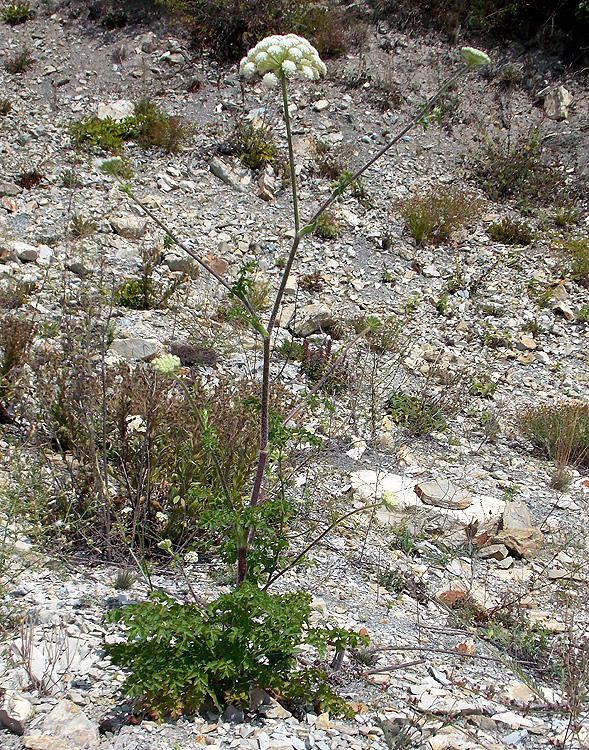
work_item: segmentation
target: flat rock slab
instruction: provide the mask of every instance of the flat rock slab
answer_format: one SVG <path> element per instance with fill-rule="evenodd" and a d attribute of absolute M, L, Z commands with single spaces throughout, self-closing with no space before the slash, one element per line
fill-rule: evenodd
<path fill-rule="evenodd" d="M 380 523 L 399 523 L 399 514 L 421 510 L 426 517 L 443 515 L 445 530 L 459 530 L 476 521 L 481 527 L 488 523 L 496 523 L 505 509 L 505 501 L 490 496 L 478 495 L 471 496 L 471 502 L 468 508 L 460 509 L 445 508 L 441 510 L 423 502 L 414 491 L 415 480 L 401 475 L 378 473 L 372 470 L 360 470 L 351 474 L 350 478 L 353 491 L 357 499 L 369 504 L 383 500 L 389 506 L 376 512 Z"/>
<path fill-rule="evenodd" d="M 299 312 L 297 321 L 289 325 L 293 333 L 298 336 L 305 337 L 318 332 L 325 331 L 334 326 L 334 318 L 331 310 L 327 305 L 314 303 L 303 307 Z"/>
<path fill-rule="evenodd" d="M 123 339 L 114 339 L 109 348 L 123 358 L 129 360 L 148 360 L 162 353 L 164 349 L 163 345 L 156 339 L 132 338 L 127 338 Z"/>
<path fill-rule="evenodd" d="M 530 529 L 533 525 L 531 515 L 527 505 L 522 501 L 507 501 L 502 518 L 503 529 Z"/>
<path fill-rule="evenodd" d="M 472 503 L 473 498 L 469 492 L 454 485 L 448 480 L 440 479 L 416 484 L 414 489 L 419 498 L 428 505 L 444 508 L 453 509 L 463 509 L 469 507 Z"/>
<path fill-rule="evenodd" d="M 116 121 L 122 120 L 133 115 L 135 111 L 135 105 L 129 100 L 122 99 L 108 104 L 99 104 L 97 108 L 97 117 L 100 121 L 109 118 Z"/>

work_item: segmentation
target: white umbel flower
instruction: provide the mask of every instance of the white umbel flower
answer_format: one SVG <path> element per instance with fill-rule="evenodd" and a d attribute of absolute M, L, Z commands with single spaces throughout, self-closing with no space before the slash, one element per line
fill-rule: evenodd
<path fill-rule="evenodd" d="M 249 79 L 256 74 L 263 74 L 263 84 L 269 88 L 278 84 L 279 80 L 296 76 L 309 80 L 315 80 L 326 74 L 326 68 L 317 51 L 306 39 L 294 34 L 280 36 L 276 35 L 265 38 L 249 51 L 247 56 L 242 59 L 240 65 L 240 74 Z"/>

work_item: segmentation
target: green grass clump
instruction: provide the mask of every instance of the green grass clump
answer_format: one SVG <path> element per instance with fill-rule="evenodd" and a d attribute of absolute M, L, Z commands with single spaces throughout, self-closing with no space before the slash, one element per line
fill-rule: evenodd
<path fill-rule="evenodd" d="M 25 0 L 18 0 L 15 2 L 10 2 L 2 9 L 2 20 L 7 24 L 13 26 L 23 24 L 33 16 L 33 11 L 31 10 L 29 2 Z"/>
<path fill-rule="evenodd" d="M 95 115 L 70 123 L 69 132 L 77 146 L 87 146 L 101 149 L 108 152 L 119 153 L 126 141 L 135 141 L 143 148 L 155 147 L 169 153 L 178 150 L 188 133 L 188 129 L 179 117 L 169 115 L 158 108 L 148 100 L 142 100 L 136 105 L 134 114 L 121 120 L 116 121 L 111 118 L 99 119 Z"/>
<path fill-rule="evenodd" d="M 7 99 L 0 99 L 0 116 L 5 116 L 11 111 L 12 107 L 12 103 Z"/>
<path fill-rule="evenodd" d="M 552 404 L 545 404 L 524 409 L 518 416 L 517 423 L 520 434 L 529 441 L 544 455 L 555 462 L 558 466 L 575 465 L 589 466 L 589 403 L 576 399 L 568 399 Z"/>
<path fill-rule="evenodd" d="M 566 244 L 565 248 L 569 258 L 571 267 L 571 275 L 572 279 L 582 286 L 589 287 L 589 238 L 571 240 Z"/>
<path fill-rule="evenodd" d="M 493 223 L 489 228 L 489 233 L 494 240 L 503 244 L 522 245 L 528 245 L 534 240 L 534 232 L 531 226 L 527 222 L 505 217 L 499 222 Z"/>
<path fill-rule="evenodd" d="M 408 230 L 419 245 L 428 242 L 439 242 L 448 240 L 451 234 L 477 218 L 481 210 L 481 203 L 470 193 L 454 186 L 434 186 L 423 194 L 413 196 L 402 203 L 400 209 L 403 219 Z"/>

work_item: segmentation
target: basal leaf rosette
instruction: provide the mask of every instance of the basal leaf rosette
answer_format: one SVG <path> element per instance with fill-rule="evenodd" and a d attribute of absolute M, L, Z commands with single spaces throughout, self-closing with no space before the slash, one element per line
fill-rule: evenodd
<path fill-rule="evenodd" d="M 268 88 L 272 88 L 278 85 L 280 79 L 291 78 L 297 76 L 307 80 L 317 80 L 326 73 L 326 67 L 315 48 L 304 38 L 294 34 L 270 36 L 264 39 L 248 52 L 247 56 L 242 59 L 240 65 L 240 72 L 246 79 L 250 79 L 257 74 L 263 75 L 263 84 Z"/>

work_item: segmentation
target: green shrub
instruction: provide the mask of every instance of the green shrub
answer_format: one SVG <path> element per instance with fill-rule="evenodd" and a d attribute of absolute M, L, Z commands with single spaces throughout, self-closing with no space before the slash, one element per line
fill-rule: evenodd
<path fill-rule="evenodd" d="M 266 125 L 257 126 L 252 124 L 242 122 L 235 125 L 230 142 L 231 150 L 247 168 L 257 171 L 271 164 L 276 163 L 278 155 L 278 149 L 272 135 L 272 129 Z"/>
<path fill-rule="evenodd" d="M 205 701 L 212 701 L 218 709 L 229 704 L 247 707 L 251 689 L 258 688 L 270 691 L 281 699 L 304 704 L 314 702 L 325 711 L 330 707 L 337 713 L 346 712 L 346 703 L 334 695 L 326 682 L 326 674 L 318 669 L 297 667 L 296 654 L 301 644 L 316 646 L 322 655 L 330 645 L 339 651 L 366 643 L 366 638 L 341 629 L 324 629 L 311 626 L 311 595 L 301 592 L 272 595 L 246 583 L 207 605 L 181 604 L 162 592 L 152 594 L 149 600 L 111 613 L 108 619 L 125 624 L 126 642 L 106 645 L 106 649 L 114 663 L 132 671 L 123 686 L 129 696 L 142 699 L 142 707 L 160 719 L 167 715 L 178 717 L 184 712 L 196 712 Z"/>
<path fill-rule="evenodd" d="M 95 221 L 85 218 L 78 214 L 74 214 L 69 225 L 69 231 L 72 236 L 79 239 L 83 239 L 89 237 L 97 231 L 98 227 Z"/>
<path fill-rule="evenodd" d="M 179 149 L 188 132 L 180 117 L 169 115 L 159 109 L 148 100 L 142 100 L 136 105 L 134 114 L 121 120 L 116 121 L 111 118 L 99 119 L 95 116 L 86 117 L 69 124 L 69 132 L 78 147 L 86 145 L 115 153 L 119 153 L 126 141 L 134 140 L 144 148 L 154 147 L 169 153 Z"/>
<path fill-rule="evenodd" d="M 99 24 L 108 30 L 113 30 L 116 28 L 124 28 L 128 22 L 128 17 L 126 13 L 122 11 L 120 11 L 106 13 L 101 19 Z"/>
<path fill-rule="evenodd" d="M 571 276 L 574 281 L 583 286 L 589 286 L 589 238 L 571 240 L 566 243 L 565 248 L 569 258 L 571 267 Z"/>
<path fill-rule="evenodd" d="M 555 462 L 558 466 L 575 465 L 589 466 L 589 404 L 581 400 L 568 399 L 556 403 L 529 407 L 519 414 L 517 424 L 520 434 L 528 440 L 544 455 Z"/>
<path fill-rule="evenodd" d="M 526 0 L 475 0 L 468 2 L 460 0 L 369 0 L 369 5 L 373 10 L 374 17 L 398 25 L 406 32 L 407 27 L 424 26 L 440 30 L 454 40 L 458 33 L 472 37 L 478 35 L 491 39 L 499 43 L 505 43 L 506 39 L 528 43 L 534 40 L 553 52 L 579 59 L 586 50 L 586 42 L 589 31 L 589 12 L 586 0 L 563 0 L 557 3 L 552 0 L 541 0 L 531 3 Z"/>
<path fill-rule="evenodd" d="M 426 435 L 434 431 L 443 431 L 448 427 L 443 414 L 436 405 L 423 398 L 409 395 L 400 389 L 388 395 L 385 405 L 386 413 L 390 415 L 393 422 L 406 429 L 413 435 L 418 436 Z"/>
<path fill-rule="evenodd" d="M 2 9 L 2 18 L 5 23 L 13 26 L 23 24 L 34 15 L 27 0 L 18 0 L 15 2 L 10 2 Z"/>
<path fill-rule="evenodd" d="M 326 240 L 333 239 L 340 235 L 340 228 L 339 224 L 333 215 L 327 212 L 323 212 L 317 221 L 315 227 L 314 234 L 322 239 Z"/>
<path fill-rule="evenodd" d="M 12 108 L 12 103 L 7 99 L 2 98 L 4 99 L 0 99 L 0 116 L 5 116 L 10 112 Z"/>
<path fill-rule="evenodd" d="M 476 219 L 481 212 L 481 203 L 472 194 L 453 186 L 441 186 L 429 188 L 424 194 L 417 195 L 408 199 L 401 204 L 400 211 L 408 230 L 419 245 L 429 241 L 438 242 L 448 240 L 452 233 L 460 229 L 466 224 Z"/>
<path fill-rule="evenodd" d="M 523 245 L 528 245 L 534 240 L 534 232 L 531 226 L 527 222 L 505 217 L 499 222 L 491 224 L 488 231 L 492 238 L 496 241 L 504 244 Z"/>

